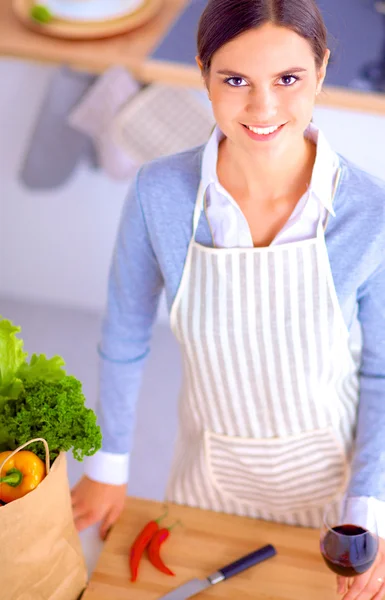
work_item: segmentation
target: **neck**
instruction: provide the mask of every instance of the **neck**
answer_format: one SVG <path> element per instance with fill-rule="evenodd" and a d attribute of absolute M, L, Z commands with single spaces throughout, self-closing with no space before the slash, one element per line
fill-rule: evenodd
<path fill-rule="evenodd" d="M 225 188 L 231 187 L 232 192 L 244 198 L 259 198 L 267 202 L 273 202 L 283 197 L 287 197 L 294 194 L 302 195 L 310 182 L 316 154 L 316 146 L 308 139 L 301 137 L 297 144 L 293 144 L 289 149 L 273 157 L 267 152 L 257 152 L 250 154 L 236 146 L 227 137 L 220 143 L 218 157 L 218 177 Z"/>

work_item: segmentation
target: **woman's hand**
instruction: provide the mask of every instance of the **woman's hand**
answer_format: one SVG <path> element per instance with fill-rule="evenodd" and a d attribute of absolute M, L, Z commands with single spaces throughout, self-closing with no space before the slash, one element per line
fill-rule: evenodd
<path fill-rule="evenodd" d="M 365 573 L 355 577 L 349 586 L 348 579 L 343 577 L 338 577 L 338 592 L 343 595 L 342 600 L 385 600 L 385 539 L 379 538 L 379 548 L 377 557 L 371 568 Z"/>
<path fill-rule="evenodd" d="M 103 541 L 105 539 L 111 526 L 115 523 L 123 510 L 125 502 L 127 485 L 111 485 L 97 482 L 83 476 L 71 492 L 73 514 L 77 530 L 80 531 L 100 521 L 100 536 Z"/>

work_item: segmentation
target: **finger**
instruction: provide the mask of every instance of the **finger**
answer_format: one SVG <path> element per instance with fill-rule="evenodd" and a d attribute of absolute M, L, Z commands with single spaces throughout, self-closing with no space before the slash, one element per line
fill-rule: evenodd
<path fill-rule="evenodd" d="M 79 501 L 79 497 L 77 491 L 77 486 L 75 486 L 75 487 L 71 489 L 70 494 L 71 498 L 71 502 L 72 506 L 75 506 Z"/>
<path fill-rule="evenodd" d="M 77 496 L 76 491 L 75 492 L 71 492 L 71 504 L 73 508 L 77 505 L 79 501 Z"/>
<path fill-rule="evenodd" d="M 381 575 L 381 569 L 376 569 L 363 575 L 356 577 L 352 586 L 347 595 L 342 600 L 372 600 L 382 586 L 383 582 L 378 582 Z"/>
<path fill-rule="evenodd" d="M 380 589 L 378 593 L 373 597 L 373 600 L 384 600 L 385 598 L 385 584 L 383 584 Z"/>
<path fill-rule="evenodd" d="M 362 593 L 362 600 L 367 600 L 365 599 L 371 600 L 380 593 L 380 598 L 383 597 L 383 592 L 381 591 L 385 585 L 383 575 L 383 567 L 381 563 L 379 565 L 372 573 L 368 583 L 367 584 Z M 361 596 L 359 596 L 360 600 L 361 600 Z"/>
<path fill-rule="evenodd" d="M 78 532 L 80 532 L 86 529 L 90 526 L 95 523 L 95 521 L 90 514 L 86 514 L 79 517 L 75 519 L 75 526 Z"/>
<path fill-rule="evenodd" d="M 100 527 L 99 533 L 102 540 L 105 541 L 108 535 L 111 528 L 115 523 L 119 517 L 120 513 L 116 508 L 112 508 L 107 514 L 103 520 Z"/>
<path fill-rule="evenodd" d="M 76 504 L 72 504 L 72 511 L 74 520 L 78 519 L 86 514 L 86 512 L 84 509 L 84 508 L 81 503 L 74 503 Z"/>
<path fill-rule="evenodd" d="M 346 586 L 344 592 L 345 594 L 350 591 L 350 590 L 354 583 L 354 578 L 351 578 L 347 577 L 346 580 Z M 344 600 L 344 598 L 342 599 Z"/>
<path fill-rule="evenodd" d="M 342 594 L 346 592 L 346 586 L 347 578 L 339 576 L 337 576 L 337 592 L 338 594 Z"/>
<path fill-rule="evenodd" d="M 343 596 L 342 600 L 371 600 L 371 596 L 367 596 L 363 595 L 364 591 L 368 584 L 371 579 L 371 573 L 367 573 L 362 575 L 355 577 L 352 584 L 345 595 Z M 375 591 L 377 591 L 377 587 Z"/>

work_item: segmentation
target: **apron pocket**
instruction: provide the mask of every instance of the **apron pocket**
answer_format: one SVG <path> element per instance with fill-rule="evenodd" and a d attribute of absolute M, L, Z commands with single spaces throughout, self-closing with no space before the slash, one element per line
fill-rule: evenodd
<path fill-rule="evenodd" d="M 343 449 L 332 428 L 327 428 L 304 432 L 292 437 L 255 439 L 251 438 L 231 437 L 206 431 L 204 440 L 206 460 L 212 483 L 221 494 L 231 499 L 274 514 L 290 513 L 313 507 L 322 507 L 345 489 L 348 475 L 347 461 Z"/>

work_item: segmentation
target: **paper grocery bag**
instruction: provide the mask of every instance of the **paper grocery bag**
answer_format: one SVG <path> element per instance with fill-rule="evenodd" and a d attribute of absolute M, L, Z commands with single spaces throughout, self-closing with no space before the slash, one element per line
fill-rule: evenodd
<path fill-rule="evenodd" d="M 35 489 L 23 497 L 0 507 L 0 595 L 3 600 L 78 600 L 86 586 L 87 572 L 80 542 L 73 520 L 67 469 L 66 455 L 62 452 L 53 463 L 49 473 Z"/>

